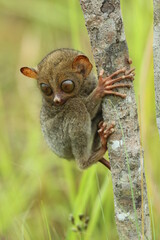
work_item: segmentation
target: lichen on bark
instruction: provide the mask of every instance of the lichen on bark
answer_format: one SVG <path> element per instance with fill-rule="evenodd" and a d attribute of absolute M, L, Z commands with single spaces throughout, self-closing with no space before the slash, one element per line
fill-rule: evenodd
<path fill-rule="evenodd" d="M 160 0 L 155 0 L 153 1 L 154 5 L 154 34 L 153 45 L 154 63 L 154 80 L 155 90 L 156 108 L 156 115 L 157 125 L 159 133 L 159 137 L 160 135 Z"/>
<path fill-rule="evenodd" d="M 117 228 L 119 233 L 119 239 L 130 239 L 134 240 L 141 239 L 151 239 L 151 231 L 147 195 L 146 184 L 143 166 L 143 157 L 141 153 L 140 138 L 136 104 L 133 86 L 130 90 L 124 89 L 118 90 L 124 93 L 127 92 L 127 96 L 125 100 L 114 96 L 107 96 L 103 102 L 103 117 L 107 124 L 111 123 L 112 121 L 116 121 L 116 131 L 111 137 L 108 143 L 108 149 L 111 166 L 111 170 L 114 196 L 115 216 Z M 128 50 L 126 42 L 120 8 L 120 0 L 80 0 L 81 6 L 84 14 L 86 26 L 89 34 L 93 53 L 98 73 L 103 68 L 106 74 L 109 74 L 120 68 L 125 66 L 129 69 L 128 56 Z M 140 188 L 143 181 L 143 189 Z"/>

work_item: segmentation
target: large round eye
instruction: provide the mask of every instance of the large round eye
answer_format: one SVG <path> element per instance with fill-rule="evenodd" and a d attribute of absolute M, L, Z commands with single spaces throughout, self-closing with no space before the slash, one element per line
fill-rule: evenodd
<path fill-rule="evenodd" d="M 64 92 L 69 93 L 70 93 L 74 90 L 75 86 L 74 82 L 71 80 L 66 80 L 61 83 L 61 88 Z"/>
<path fill-rule="evenodd" d="M 40 87 L 42 91 L 45 95 L 50 96 L 53 92 L 51 88 L 51 87 L 44 83 L 42 83 L 41 82 Z"/>

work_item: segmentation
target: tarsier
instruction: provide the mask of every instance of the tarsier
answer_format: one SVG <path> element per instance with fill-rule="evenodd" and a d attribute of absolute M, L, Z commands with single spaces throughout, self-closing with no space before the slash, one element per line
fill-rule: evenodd
<path fill-rule="evenodd" d="M 52 151 L 61 157 L 70 160 L 75 159 L 80 169 L 84 169 L 95 163 L 100 162 L 107 166 L 110 170 L 110 163 L 103 157 L 107 149 L 107 141 L 109 137 L 114 131 L 115 123 L 113 122 L 108 126 L 103 122 L 102 117 L 101 103 L 103 97 L 110 94 L 125 98 L 127 95 L 113 90 L 117 88 L 131 87 L 131 84 L 117 83 L 125 79 L 132 81 L 134 78 L 134 69 L 127 71 L 125 67 L 117 71 L 107 77 L 103 77 L 104 70 L 101 71 L 97 82 L 97 79 L 92 68 L 92 65 L 87 57 L 80 52 L 72 49 L 58 49 L 48 54 L 38 65 L 36 69 L 25 67 L 21 68 L 21 71 L 25 76 L 36 79 L 42 95 L 42 105 L 40 119 L 42 130 L 45 138 Z"/>

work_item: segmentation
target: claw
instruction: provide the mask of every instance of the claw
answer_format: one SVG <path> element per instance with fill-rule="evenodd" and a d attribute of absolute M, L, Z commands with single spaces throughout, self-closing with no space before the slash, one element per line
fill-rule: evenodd
<path fill-rule="evenodd" d="M 103 124 L 103 121 L 100 121 L 98 125 L 100 128 Z"/>
<path fill-rule="evenodd" d="M 115 125 L 115 121 L 112 121 L 111 123 L 114 127 Z"/>
<path fill-rule="evenodd" d="M 99 128 L 98 133 L 100 133 L 104 130 L 102 129 L 100 129 Z"/>
<path fill-rule="evenodd" d="M 105 134 L 109 131 L 107 130 L 105 130 L 104 133 Z"/>
<path fill-rule="evenodd" d="M 104 122 L 102 126 L 105 128 L 106 126 L 107 128 L 107 124 Z"/>
<path fill-rule="evenodd" d="M 135 69 L 136 68 L 133 68 L 125 72 L 125 76 L 126 75 L 132 74 L 131 73 L 135 75 L 135 71 L 134 73 Z"/>
<path fill-rule="evenodd" d="M 112 134 L 115 130 L 114 129 L 114 128 L 111 128 L 110 132 L 111 131 Z"/>
<path fill-rule="evenodd" d="M 132 62 L 132 59 L 128 57 L 127 60 L 128 64 L 130 64 L 131 66 Z"/>
<path fill-rule="evenodd" d="M 102 77 L 104 73 L 104 69 L 101 69 L 99 75 L 100 76 Z"/>

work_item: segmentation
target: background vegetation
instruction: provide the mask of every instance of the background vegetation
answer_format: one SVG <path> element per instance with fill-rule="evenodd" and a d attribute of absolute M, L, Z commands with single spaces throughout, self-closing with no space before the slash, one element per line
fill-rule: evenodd
<path fill-rule="evenodd" d="M 79 171 L 74 164 L 58 158 L 49 149 L 44 141 L 40 128 L 39 119 L 39 114 L 41 103 L 41 97 L 34 80 L 23 77 L 18 70 L 23 66 L 35 66 L 46 54 L 54 49 L 65 47 L 80 49 L 92 58 L 88 36 L 84 25 L 84 21 L 78 0 L 22 0 L 7 1 L 0 0 L 0 130 L 0 239 L 14 240 L 18 239 L 46 239 L 65 239 L 69 240 L 82 239 L 100 239 L 117 240 L 117 235 L 114 218 L 114 208 L 111 175 L 104 167 L 98 164 L 83 172 Z M 148 193 L 152 222 L 153 235 L 154 239 L 160 239 L 160 176 L 159 172 L 160 166 L 160 143 L 155 118 L 155 110 L 152 49 L 152 21 L 153 15 L 152 0 L 121 0 L 122 10 L 130 55 L 136 68 L 136 78 L 134 83 L 136 98 L 140 97 L 141 109 L 141 127 L 143 147 L 145 154 L 145 166 L 148 188 Z M 72 231 L 73 225 L 68 219 L 70 214 L 72 214 L 79 229 L 83 225 L 79 218 L 79 214 L 84 214 L 90 218 L 87 230 L 81 233 Z"/>

